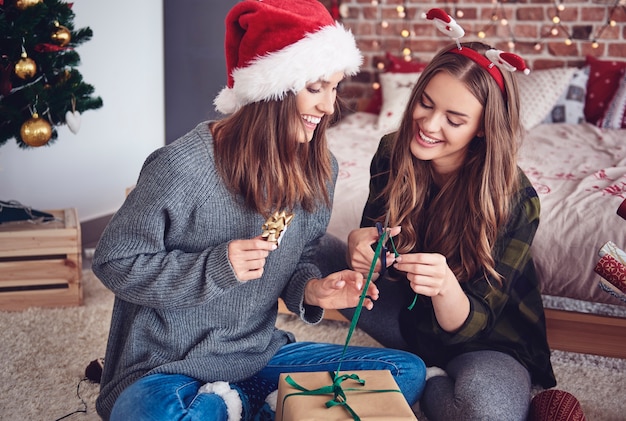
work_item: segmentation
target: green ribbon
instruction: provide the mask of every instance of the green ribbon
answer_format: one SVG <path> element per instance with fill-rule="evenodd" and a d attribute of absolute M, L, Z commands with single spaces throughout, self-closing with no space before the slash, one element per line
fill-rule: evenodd
<path fill-rule="evenodd" d="M 364 286 L 357 306 L 355 309 L 345 343 L 340 361 L 337 368 L 336 373 L 338 375 L 340 371 L 341 363 L 347 350 L 349 342 L 355 329 L 362 310 L 364 300 L 366 299 L 368 288 L 371 282 L 377 260 L 388 235 L 388 231 L 385 230 L 378 241 L 375 251 L 374 259 L 372 261 L 366 282 Z M 395 245 L 394 250 L 395 252 Z"/>
<path fill-rule="evenodd" d="M 419 296 L 416 292 L 412 302 L 408 307 L 408 310 L 412 310 L 414 307 L 416 303 Z M 391 243 L 394 254 L 396 258 L 400 255 L 399 254 L 396 249 L 395 245 L 393 241 L 393 237 L 389 237 L 389 239 Z M 378 253 L 375 257 L 375 261 L 377 259 Z"/>
<path fill-rule="evenodd" d="M 299 385 L 288 375 L 284 380 L 293 387 L 301 391 L 286 395 L 283 400 L 283 406 L 287 397 L 295 395 L 313 395 L 332 394 L 333 398 L 326 403 L 327 408 L 339 405 L 345 408 L 351 415 L 354 421 L 360 421 L 360 417 L 356 413 L 347 403 L 347 398 L 344 390 L 355 391 L 364 391 L 361 389 L 343 389 L 341 383 L 348 379 L 355 380 L 364 385 L 365 381 L 361 379 L 355 374 L 347 375 L 349 374 L 339 375 L 342 361 L 348 348 L 349 343 L 355 329 L 362 310 L 364 300 L 366 299 L 367 291 L 372 279 L 376 262 L 388 235 L 386 230 L 381 236 L 378 242 L 375 252 L 375 256 L 372 262 L 365 285 L 364 286 L 358 304 L 355 309 L 338 366 L 336 371 L 329 373 L 333 381 L 332 385 L 326 386 L 313 390 L 309 390 Z M 388 392 L 388 391 L 401 392 L 398 390 L 371 390 L 368 392 Z"/>
<path fill-rule="evenodd" d="M 397 389 L 388 389 L 372 390 L 356 388 L 351 388 L 343 389 L 341 383 L 348 379 L 356 381 L 363 386 L 366 380 L 361 379 L 355 374 L 346 374 L 340 375 L 341 364 L 347 351 L 349 343 L 355 329 L 362 310 L 363 304 L 367 296 L 367 291 L 371 282 L 376 264 L 384 243 L 388 240 L 389 233 L 385 229 L 378 242 L 375 251 L 375 255 L 370 267 L 366 282 L 363 288 L 358 304 L 355 309 L 337 369 L 335 372 L 329 372 L 332 381 L 332 385 L 324 386 L 316 389 L 310 390 L 298 384 L 290 376 L 286 376 L 285 381 L 294 388 L 300 391 L 285 395 L 282 402 L 283 408 L 285 402 L 288 397 L 296 395 L 308 396 L 315 395 L 333 395 L 332 399 L 326 402 L 326 408 L 341 406 L 349 412 L 354 421 L 360 421 L 360 417 L 347 403 L 346 391 L 357 392 L 369 392 L 374 393 L 393 392 L 402 393 Z M 395 256 L 399 256 L 392 238 L 389 236 Z M 409 309 L 412 309 L 417 299 L 417 293 Z"/>

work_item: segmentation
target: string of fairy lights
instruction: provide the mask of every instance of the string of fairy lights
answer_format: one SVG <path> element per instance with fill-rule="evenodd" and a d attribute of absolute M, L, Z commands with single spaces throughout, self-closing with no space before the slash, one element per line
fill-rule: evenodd
<path fill-rule="evenodd" d="M 476 31 L 476 36 L 482 39 L 491 36 L 501 36 L 502 33 L 506 34 L 507 44 L 510 50 L 514 50 L 516 42 L 515 32 L 507 16 L 505 6 L 506 0 L 492 0 L 493 4 L 489 20 L 485 25 Z M 562 36 L 564 44 L 571 45 L 574 39 L 561 17 L 566 7 L 563 0 L 554 0 L 554 9 L 548 11 L 551 24 L 550 28 L 539 36 L 534 45 L 534 50 L 541 50 L 543 42 Z M 606 4 L 608 9 L 607 18 L 595 31 L 589 35 L 592 48 L 599 48 L 598 40 L 602 38 L 603 33 L 610 27 L 615 27 L 617 23 L 615 17 L 620 10 L 626 13 L 626 0 L 593 0 L 600 4 Z M 413 33 L 410 28 L 411 23 L 407 11 L 407 2 L 403 0 L 402 4 L 396 6 L 396 11 L 403 24 L 399 31 L 402 42 L 402 54 L 406 61 L 410 61 L 412 53 L 409 41 Z M 451 6 L 451 15 L 458 19 L 463 19 L 464 11 L 454 2 Z M 381 17 L 380 25 L 384 30 L 388 29 L 390 25 L 389 21 Z M 380 7 L 384 4 L 384 0 L 371 0 L 371 6 Z M 378 47 L 378 41 L 374 41 L 374 47 Z M 582 41 L 581 37 L 575 39 Z M 384 65 L 379 63 L 379 67 Z"/>

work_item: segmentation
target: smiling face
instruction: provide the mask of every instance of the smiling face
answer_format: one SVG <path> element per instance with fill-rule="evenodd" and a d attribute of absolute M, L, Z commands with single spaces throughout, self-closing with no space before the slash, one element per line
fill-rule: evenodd
<path fill-rule="evenodd" d="M 417 102 L 412 115 L 414 123 L 415 134 L 410 146 L 411 152 L 417 159 L 431 161 L 436 174 L 444 177 L 458 169 L 464 161 L 470 142 L 477 136 L 482 136 L 482 124 L 483 106 L 461 81 L 444 71 L 440 71 L 429 81 L 422 96 Z"/>
<path fill-rule="evenodd" d="M 303 89 L 296 94 L 296 102 L 297 110 L 301 117 L 303 122 L 303 129 L 298 138 L 298 142 L 305 143 L 312 140 L 314 132 L 323 116 L 333 114 L 335 109 L 335 104 L 338 84 L 343 80 L 344 76 L 343 72 L 339 72 L 334 74 L 327 80 L 310 83 Z"/>

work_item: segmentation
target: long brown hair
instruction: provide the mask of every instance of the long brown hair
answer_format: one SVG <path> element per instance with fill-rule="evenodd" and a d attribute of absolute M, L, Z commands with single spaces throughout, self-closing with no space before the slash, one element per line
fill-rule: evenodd
<path fill-rule="evenodd" d="M 490 274 L 500 282 L 502 277 L 496 272 L 492 250 L 499 231 L 507 221 L 513 196 L 519 186 L 516 161 L 518 144 L 522 134 L 519 113 L 518 89 L 514 78 L 509 72 L 503 71 L 506 93 L 502 93 L 492 77 L 481 67 L 465 56 L 448 52 L 452 45 L 437 54 L 425 69 L 412 91 L 410 100 L 391 146 L 390 178 L 383 195 L 387 198 L 392 225 L 402 225 L 402 231 L 396 240 L 398 251 L 406 253 L 412 251 L 436 252 L 446 256 L 448 263 L 460 282 L 468 281 L 479 272 Z M 465 161 L 455 176 L 451 177 L 439 188 L 435 187 L 431 162 L 416 159 L 410 152 L 409 146 L 415 132 L 412 112 L 419 102 L 428 83 L 438 72 L 446 72 L 462 81 L 484 107 L 482 128 L 485 137 L 476 137 L 471 141 Z M 463 44 L 483 54 L 489 47 L 481 43 Z"/>
<path fill-rule="evenodd" d="M 303 128 L 303 122 L 297 110 L 295 94 L 290 92 L 280 101 L 260 101 L 243 106 L 240 110 L 214 124 L 212 130 L 215 140 L 215 159 L 218 170 L 230 190 L 235 194 L 240 194 L 248 207 L 267 217 L 277 210 L 292 210 L 300 204 L 306 211 L 312 211 L 320 204 L 330 205 L 329 184 L 332 180 L 331 156 L 327 146 L 325 131 L 328 125 L 329 116 L 324 116 L 316 129 L 311 142 L 302 143 L 297 141 L 298 135 Z"/>

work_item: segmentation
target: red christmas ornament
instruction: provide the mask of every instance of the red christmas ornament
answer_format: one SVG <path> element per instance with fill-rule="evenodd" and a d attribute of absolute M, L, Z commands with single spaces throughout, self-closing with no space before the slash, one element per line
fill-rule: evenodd
<path fill-rule="evenodd" d="M 54 44 L 48 43 L 42 43 L 35 45 L 34 50 L 37 52 L 42 53 L 53 52 L 57 52 L 71 49 L 71 47 L 66 47 Z"/>

